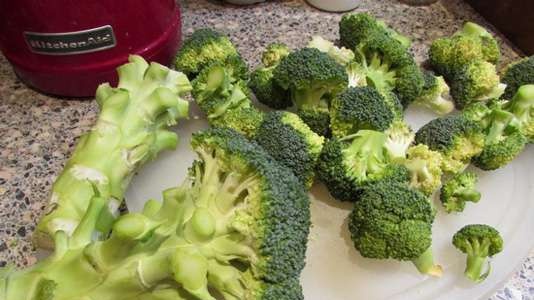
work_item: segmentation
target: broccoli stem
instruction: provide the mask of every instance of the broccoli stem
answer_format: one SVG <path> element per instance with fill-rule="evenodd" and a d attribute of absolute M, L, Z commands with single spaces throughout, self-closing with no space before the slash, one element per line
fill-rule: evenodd
<path fill-rule="evenodd" d="M 412 262 L 416 267 L 421 274 L 425 274 L 437 277 L 442 277 L 442 267 L 439 265 L 435 265 L 432 251 L 432 247 L 430 247 L 418 257 L 412 260 Z"/>
<path fill-rule="evenodd" d="M 299 109 L 311 108 L 314 109 L 321 107 L 328 107 L 328 103 L 322 99 L 327 91 L 326 87 L 318 86 L 316 87 L 299 89 L 292 92 L 292 95 L 294 102 Z"/>
<path fill-rule="evenodd" d="M 466 277 L 475 282 L 481 282 L 486 278 L 489 273 L 490 269 L 489 263 L 487 268 L 488 268 L 484 274 L 481 273 L 488 258 L 474 255 L 468 255 L 467 258 L 466 268 L 464 273 Z"/>
<path fill-rule="evenodd" d="M 460 189 L 454 193 L 455 196 L 460 198 L 464 200 L 464 201 L 477 202 L 479 201 L 481 197 L 481 193 L 478 191 L 474 189 L 470 188 L 463 188 L 465 189 Z"/>

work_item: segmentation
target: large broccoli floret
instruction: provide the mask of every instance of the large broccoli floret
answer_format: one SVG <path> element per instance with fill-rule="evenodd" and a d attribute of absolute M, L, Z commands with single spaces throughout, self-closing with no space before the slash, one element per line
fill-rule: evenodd
<path fill-rule="evenodd" d="M 481 196 L 480 192 L 476 190 L 476 186 L 478 179 L 476 173 L 466 171 L 462 173 L 458 173 L 446 182 L 441 188 L 440 195 L 440 199 L 447 213 L 456 212 L 461 212 L 465 209 L 466 202 L 472 202 L 476 203 L 480 200 Z"/>
<path fill-rule="evenodd" d="M 472 158 L 480 153 L 484 146 L 484 135 L 479 125 L 475 122 L 461 115 L 455 115 L 437 118 L 426 124 L 418 130 L 415 136 L 415 142 L 418 144 L 425 144 L 432 150 L 442 153 L 442 170 L 446 172 L 456 173 L 462 171 L 468 164 Z"/>
<path fill-rule="evenodd" d="M 229 59 L 235 64 L 242 66 L 246 65 L 240 56 L 235 47 L 227 36 L 208 28 L 197 29 L 189 38 L 184 40 L 183 44 L 177 54 L 175 60 L 175 65 L 177 69 L 187 74 L 189 78 L 193 78 L 202 71 L 202 69 L 216 62 L 223 62 Z M 244 76 L 247 74 L 239 74 Z"/>
<path fill-rule="evenodd" d="M 315 173 L 315 166 L 323 145 L 325 139 L 314 132 L 295 114 L 289 112 L 275 111 L 267 114 L 263 122 L 257 131 L 255 139 L 269 154 L 283 165 L 291 169 L 296 176 L 308 187 L 312 186 Z"/>
<path fill-rule="evenodd" d="M 403 164 L 408 170 L 410 175 L 410 179 L 409 183 L 411 187 L 418 190 L 424 194 L 430 196 L 434 191 L 438 189 L 441 184 L 441 180 L 442 172 L 441 167 L 442 161 L 442 157 L 440 153 L 429 149 L 427 145 L 421 144 L 408 148 L 406 158 Z"/>
<path fill-rule="evenodd" d="M 521 131 L 531 142 L 534 141 L 534 84 L 528 84 L 520 87 L 517 92 L 511 100 L 504 104 L 504 109 L 508 111 L 514 115 L 517 121 Z"/>
<path fill-rule="evenodd" d="M 213 129 L 193 135 L 192 146 L 200 158 L 191 167 L 189 176 L 181 186 L 163 191 L 163 204 L 153 200 L 146 202 L 143 212 L 123 215 L 114 223 L 111 237 L 105 241 L 91 242 L 91 237 L 100 212 L 106 208 L 106 201 L 95 186 L 95 193 L 81 225 L 70 238 L 62 230 L 56 233 L 56 253 L 47 259 L 28 269 L 6 275 L 0 281 L 0 298 L 7 300 L 34 299 L 40 300 L 63 299 L 188 299 L 214 300 L 223 297 L 227 299 L 253 299 L 286 300 L 303 299 L 298 277 L 303 267 L 310 222 L 309 199 L 301 182 L 286 168 L 280 165 L 258 145 L 229 129 Z"/>
<path fill-rule="evenodd" d="M 452 242 L 456 248 L 467 255 L 466 269 L 464 273 L 466 277 L 475 282 L 480 282 L 486 279 L 491 270 L 488 258 L 494 256 L 503 250 L 503 240 L 498 230 L 488 225 L 482 224 L 474 224 L 472 225 L 468 225 L 459 230 L 453 237 Z M 484 267 L 486 267 L 486 272 L 482 271 Z"/>
<path fill-rule="evenodd" d="M 505 99 L 510 99 L 516 94 L 518 90 L 521 86 L 530 84 L 534 84 L 534 55 L 529 57 L 521 59 L 512 63 L 508 65 L 502 77 L 502 82 L 507 85 L 503 97 Z"/>
<path fill-rule="evenodd" d="M 431 232 L 435 213 L 429 201 L 422 193 L 410 188 L 404 183 L 393 182 L 385 180 L 372 185 L 364 189 L 358 200 L 355 204 L 349 220 L 349 228 L 354 245 L 361 255 L 368 258 L 381 259 L 394 259 L 402 261 L 412 261 L 421 273 L 440 277 L 442 271 L 441 267 L 434 264 L 431 245 L 432 241 Z"/>
<path fill-rule="evenodd" d="M 331 194 L 337 199 L 343 201 L 356 201 L 359 191 L 368 184 L 384 178 L 393 178 L 394 180 L 403 182 L 408 180 L 408 175 L 405 167 L 394 165 L 390 165 L 390 160 L 385 145 L 387 137 L 384 133 L 370 130 L 360 130 L 355 134 L 338 139 L 334 138 L 325 143 L 317 164 L 317 173 L 319 177 L 326 186 Z"/>
<path fill-rule="evenodd" d="M 317 133 L 323 135 L 327 134 L 328 126 L 329 114 L 330 99 L 340 92 L 344 90 L 347 85 L 347 75 L 343 67 L 326 54 L 314 48 L 304 48 L 291 53 L 281 61 L 274 71 L 274 80 L 283 88 L 290 91 L 292 101 L 297 108 L 299 116 Z"/>
<path fill-rule="evenodd" d="M 432 72 L 426 71 L 422 74 L 424 74 L 424 85 L 420 95 L 415 99 L 413 103 L 417 105 L 425 107 L 438 114 L 443 115 L 450 113 L 454 108 L 454 103 L 453 103 L 449 93 L 450 90 L 449 87 L 442 76 L 435 76 Z"/>

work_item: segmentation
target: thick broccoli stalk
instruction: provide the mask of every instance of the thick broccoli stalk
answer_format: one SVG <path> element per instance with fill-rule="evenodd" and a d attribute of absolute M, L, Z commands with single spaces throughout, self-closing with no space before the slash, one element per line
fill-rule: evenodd
<path fill-rule="evenodd" d="M 202 300 L 229 299 L 254 299 L 285 300 L 304 299 L 298 278 L 303 267 L 310 222 L 309 199 L 303 186 L 290 171 L 273 160 L 261 147 L 230 129 L 212 129 L 193 136 L 192 146 L 200 158 L 191 167 L 189 176 L 181 186 L 163 191 L 163 204 L 153 200 L 148 201 L 141 213 L 129 213 L 120 217 L 113 225 L 111 237 L 103 241 L 91 242 L 92 230 L 107 202 L 96 184 L 89 208 L 78 228 L 69 238 L 64 231 L 56 232 L 56 253 L 30 268 L 15 272 L 3 272 L 0 281 L 0 298 L 7 300 L 34 299 L 39 300 L 82 299 L 123 300 L 132 299 L 198 299 Z"/>
<path fill-rule="evenodd" d="M 534 84 L 527 84 L 529 85 L 524 85 L 518 88 L 516 93 L 512 99 L 508 102 L 504 104 L 504 109 L 508 111 L 514 115 L 516 119 L 519 124 L 520 130 L 530 141 L 530 142 L 534 141 Z"/>
<path fill-rule="evenodd" d="M 104 236 L 109 232 L 110 224 L 116 215 L 131 177 L 146 162 L 155 158 L 160 151 L 174 149 L 178 141 L 177 135 L 167 128 L 176 123 L 178 119 L 188 117 L 188 102 L 180 98 L 191 90 L 191 86 L 185 74 L 170 70 L 166 67 L 156 63 L 149 64 L 140 56 L 130 56 L 128 63 L 118 67 L 119 81 L 117 88 L 113 88 L 107 83 L 100 85 L 96 92 L 96 99 L 101 111 L 92 130 L 82 136 L 64 169 L 53 184 L 48 212 L 38 224 L 35 233 L 35 239 L 38 246 L 48 248 L 52 246 L 52 240 L 60 230 L 69 237 L 75 232 L 82 221 L 90 205 L 91 198 L 95 195 L 91 184 L 97 184 L 107 207 L 94 227 L 96 236 Z"/>
<path fill-rule="evenodd" d="M 441 187 L 440 196 L 440 200 L 444 207 L 447 213 L 456 212 L 461 212 L 465 209 L 466 202 L 471 202 L 476 203 L 480 200 L 481 196 L 480 192 L 476 190 L 476 185 L 478 181 L 478 176 L 474 172 L 465 172 L 457 174 L 450 179 Z"/>
<path fill-rule="evenodd" d="M 503 250 L 503 240 L 498 230 L 488 225 L 482 224 L 472 224 L 462 228 L 453 236 L 452 241 L 453 245 L 459 250 L 467 255 L 466 269 L 464 273 L 467 278 L 475 282 L 481 282 L 487 278 L 491 270 L 488 258 L 494 256 Z M 486 271 L 482 270 L 486 267 Z"/>
<path fill-rule="evenodd" d="M 426 124 L 417 131 L 415 137 L 416 144 L 426 144 L 431 150 L 440 152 L 442 155 L 442 170 L 447 173 L 457 173 L 463 171 L 467 166 L 473 157 L 477 155 L 483 150 L 485 135 L 478 123 L 462 115 L 452 115 L 435 119 Z"/>
<path fill-rule="evenodd" d="M 426 197 L 422 193 L 410 188 L 406 184 L 387 180 L 383 180 L 364 189 L 354 207 L 349 219 L 349 228 L 354 245 L 363 257 L 378 259 L 394 259 L 402 261 L 412 261 L 420 273 L 435 276 L 441 276 L 442 270 L 440 266 L 434 264 L 431 246 L 432 240 L 431 231 L 435 213 Z"/>
<path fill-rule="evenodd" d="M 520 87 L 524 85 L 534 84 L 534 56 L 530 56 L 511 63 L 507 66 L 501 81 L 507 85 L 503 97 L 505 99 L 511 99 L 517 92 Z"/>
<path fill-rule="evenodd" d="M 289 168 L 304 184 L 308 189 L 313 183 L 315 172 L 315 166 L 322 149 L 324 142 L 324 138 L 311 130 L 296 114 L 289 112 L 275 111 L 267 114 L 256 134 L 255 139 L 269 154 L 283 165 Z"/>
<path fill-rule="evenodd" d="M 311 48 L 315 48 L 327 54 L 342 66 L 347 66 L 350 62 L 354 60 L 355 56 L 353 51 L 344 47 L 339 47 L 335 46 L 332 42 L 325 39 L 320 36 L 313 36 L 311 40 L 306 47 Z"/>
<path fill-rule="evenodd" d="M 240 56 L 237 50 L 228 37 L 223 34 L 207 28 L 197 29 L 189 38 L 185 39 L 180 49 L 176 55 L 175 62 L 176 69 L 188 75 L 191 79 L 195 77 L 206 67 L 216 62 L 223 62 L 229 59 L 234 61 L 237 65 L 246 65 Z M 245 72 L 240 74 L 245 79 L 247 75 Z"/>
<path fill-rule="evenodd" d="M 411 187 L 418 190 L 428 196 L 432 195 L 441 185 L 442 170 L 441 169 L 442 157 L 439 152 L 431 150 L 425 144 L 419 144 L 409 148 L 407 151 L 407 155 L 406 159 L 403 163 L 409 171 L 410 177 L 409 183 Z"/>
<path fill-rule="evenodd" d="M 444 115 L 450 113 L 454 108 L 454 103 L 453 103 L 449 93 L 450 90 L 449 87 L 442 76 L 436 76 L 431 72 L 427 71 L 423 73 L 424 75 L 424 85 L 421 94 L 412 102 L 416 105 L 423 106 L 440 115 Z"/>
<path fill-rule="evenodd" d="M 274 71 L 274 80 L 283 88 L 290 91 L 292 101 L 295 106 L 300 117 L 306 123 L 318 134 L 325 135 L 328 133 L 330 99 L 346 88 L 347 84 L 347 75 L 343 67 L 326 54 L 314 48 L 304 48 L 291 53 L 281 61 Z"/>

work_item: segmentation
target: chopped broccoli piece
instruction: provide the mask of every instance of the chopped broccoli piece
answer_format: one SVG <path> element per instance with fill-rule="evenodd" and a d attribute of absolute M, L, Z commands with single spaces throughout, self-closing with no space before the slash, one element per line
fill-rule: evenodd
<path fill-rule="evenodd" d="M 371 185 L 363 190 L 349 218 L 349 228 L 354 245 L 363 257 L 378 259 L 394 259 L 402 261 L 412 261 L 420 273 L 436 276 L 441 276 L 442 270 L 440 266 L 434 264 L 431 245 L 432 241 L 431 232 L 435 213 L 429 201 L 422 193 L 410 188 L 406 184 L 384 180 Z"/>
<path fill-rule="evenodd" d="M 308 44 L 307 48 L 316 48 L 322 52 L 326 53 L 337 62 L 341 65 L 344 66 L 348 65 L 350 62 L 354 60 L 354 55 L 353 51 L 344 47 L 338 48 L 340 47 L 335 46 L 332 42 L 325 39 L 320 36 L 313 36 L 311 41 Z"/>
<path fill-rule="evenodd" d="M 390 127 L 384 132 L 387 137 L 385 147 L 391 160 L 396 162 L 403 161 L 406 157 L 407 151 L 410 146 L 414 141 L 415 135 L 412 130 L 407 123 L 402 120 L 398 119 L 391 123 Z"/>
<path fill-rule="evenodd" d="M 440 195 L 440 199 L 447 213 L 456 212 L 461 212 L 465 209 L 466 202 L 472 202 L 476 203 L 480 200 L 481 196 L 480 192 L 476 190 L 476 186 L 478 179 L 476 173 L 467 171 L 465 172 L 456 174 L 441 187 Z"/>
<path fill-rule="evenodd" d="M 493 256 L 501 252 L 503 248 L 503 240 L 498 230 L 488 225 L 482 224 L 473 224 L 462 227 L 453 237 L 452 240 L 453 245 L 459 250 L 467 255 L 466 269 L 464 273 L 467 278 L 475 282 L 480 282 L 486 279 L 491 270 L 488 258 Z M 487 264 L 486 271 L 482 274 L 485 263 Z"/>
<path fill-rule="evenodd" d="M 272 43 L 267 46 L 265 50 L 262 54 L 261 61 L 264 67 L 268 68 L 277 66 L 281 60 L 287 56 L 291 52 L 287 45 L 280 43 Z"/>
<path fill-rule="evenodd" d="M 445 172 L 456 173 L 462 171 L 467 166 L 471 159 L 482 151 L 484 144 L 484 135 L 479 125 L 475 122 L 461 115 L 452 115 L 435 119 L 426 124 L 418 130 L 415 136 L 415 142 L 418 144 L 425 144 L 432 150 L 442 153 L 442 170 Z"/>
<path fill-rule="evenodd" d="M 531 84 L 522 86 L 517 89 L 517 92 L 512 99 L 508 102 L 504 104 L 504 109 L 512 113 L 515 117 L 517 121 L 521 131 L 531 142 L 534 141 L 534 84 Z"/>
<path fill-rule="evenodd" d="M 409 171 L 410 177 L 410 186 L 428 196 L 432 195 L 432 193 L 438 189 L 441 184 L 441 178 L 442 174 L 441 165 L 442 157 L 440 153 L 436 151 L 430 150 L 428 146 L 423 144 L 419 144 L 408 148 L 406 160 L 403 163 Z"/>
<path fill-rule="evenodd" d="M 534 55 L 519 60 L 512 63 L 507 66 L 501 81 L 507 85 L 503 97 L 505 99 L 511 99 L 517 92 L 520 87 L 524 85 L 534 84 Z"/>
<path fill-rule="evenodd" d="M 325 139 L 314 132 L 295 114 L 289 112 L 275 111 L 267 114 L 263 122 L 257 132 L 255 139 L 269 154 L 283 165 L 291 169 L 296 176 L 308 187 L 312 186 L 315 173 L 315 166 L 323 145 Z"/>
<path fill-rule="evenodd" d="M 423 73 L 424 75 L 424 85 L 420 95 L 415 99 L 413 103 L 420 106 L 423 106 L 440 115 L 444 115 L 450 113 L 454 108 L 454 104 L 451 99 L 449 92 L 450 91 L 449 87 L 442 76 L 436 76 L 431 72 L 427 71 Z"/>

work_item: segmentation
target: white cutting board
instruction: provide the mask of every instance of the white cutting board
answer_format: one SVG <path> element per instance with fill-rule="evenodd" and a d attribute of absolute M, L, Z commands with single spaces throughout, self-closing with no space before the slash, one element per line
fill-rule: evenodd
<path fill-rule="evenodd" d="M 430 299 L 464 300 L 487 299 L 497 288 L 501 287 L 526 257 L 534 244 L 534 147 L 530 145 L 522 155 L 503 169 L 491 172 L 476 171 L 480 176 L 479 188 L 482 193 L 481 201 L 476 204 L 469 203 L 462 214 L 447 215 L 435 201 L 438 211 L 433 232 L 433 243 L 435 259 L 444 267 L 444 275 L 439 279 L 419 275 L 417 271 L 409 262 L 403 263 L 391 260 L 380 261 L 362 258 L 352 245 L 347 227 L 347 217 L 351 208 L 350 203 L 342 203 L 332 198 L 322 184 L 316 183 L 311 190 L 312 225 L 305 269 L 302 275 L 302 283 L 306 300 L 346 300 L 405 299 L 409 300 Z M 147 199 L 160 199 L 161 191 L 179 184 L 185 177 L 187 169 L 195 157 L 189 146 L 189 141 L 192 133 L 207 127 L 206 120 L 192 118 L 181 122 L 176 128 L 181 140 L 176 151 L 163 153 L 157 160 L 144 167 L 131 183 L 127 193 L 127 204 L 131 211 L 139 211 Z M 471 223 L 486 223 L 499 229 L 505 241 L 504 251 L 492 260 L 492 272 L 485 282 L 477 285 L 469 282 L 462 275 L 466 257 L 450 245 L 451 236 L 462 226 Z M 410 109 L 407 113 L 407 120 L 416 129 L 436 116 L 422 110 Z M 203 116 L 192 103 L 192 116 Z"/>

